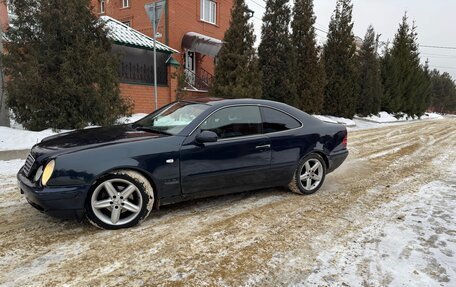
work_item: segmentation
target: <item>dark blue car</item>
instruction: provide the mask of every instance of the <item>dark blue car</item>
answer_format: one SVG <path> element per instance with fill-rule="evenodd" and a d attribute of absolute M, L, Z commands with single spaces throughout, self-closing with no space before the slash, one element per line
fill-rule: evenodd
<path fill-rule="evenodd" d="M 133 124 L 81 130 L 49 137 L 33 147 L 24 165 L 17 175 L 20 189 L 32 206 L 53 216 L 65 218 L 86 216 L 96 226 L 108 229 L 131 227 L 147 217 L 151 210 L 160 206 L 191 199 L 285 185 L 298 194 L 312 194 L 320 188 L 324 181 L 325 175 L 340 166 L 347 156 L 347 129 L 342 125 L 325 123 L 299 110 L 284 104 L 270 101 L 249 99 L 229 100 L 206 98 L 171 103 Z"/>

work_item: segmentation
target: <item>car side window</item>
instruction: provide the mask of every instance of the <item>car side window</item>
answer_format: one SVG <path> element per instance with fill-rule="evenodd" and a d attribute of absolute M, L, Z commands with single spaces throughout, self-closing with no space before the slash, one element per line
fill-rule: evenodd
<path fill-rule="evenodd" d="M 261 111 L 263 119 L 263 129 L 264 133 L 271 133 L 280 131 L 284 131 L 300 127 L 301 123 L 292 117 L 284 113 L 274 109 L 265 107 L 261 107 Z"/>
<path fill-rule="evenodd" d="M 216 112 L 203 122 L 200 127 L 202 131 L 212 131 L 216 133 L 220 139 L 240 137 L 261 134 L 261 116 L 259 107 L 255 106 L 238 106 L 236 107 L 231 107 L 222 109 Z"/>

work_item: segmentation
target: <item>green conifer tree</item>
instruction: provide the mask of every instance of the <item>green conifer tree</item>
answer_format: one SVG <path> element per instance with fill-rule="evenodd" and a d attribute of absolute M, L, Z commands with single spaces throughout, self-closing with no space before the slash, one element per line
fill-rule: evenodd
<path fill-rule="evenodd" d="M 313 0 L 296 0 L 293 11 L 293 20 L 291 24 L 292 30 L 292 42 L 296 58 L 295 74 L 297 95 L 296 103 L 297 107 L 309 113 L 321 113 L 324 101 L 324 89 L 326 84 L 326 80 L 324 66 L 319 56 L 320 52 L 315 39 L 316 35 L 314 25 L 316 20 L 313 10 Z"/>
<path fill-rule="evenodd" d="M 287 103 L 287 104 L 296 105 L 296 90 L 294 77 L 295 77 L 294 69 L 295 65 L 294 55 L 289 30 L 291 11 L 287 0 L 266 0 L 266 10 L 263 19 L 261 42 L 258 49 L 259 57 L 260 69 L 262 73 L 263 97 L 267 99 L 274 100 Z"/>
<path fill-rule="evenodd" d="M 366 116 L 373 114 L 377 114 L 380 112 L 382 93 L 383 95 L 382 80 L 380 70 L 380 63 L 377 55 L 378 39 L 372 26 L 369 26 L 360 51 L 359 54 L 359 97 L 357 103 L 357 113 L 361 115 Z"/>
<path fill-rule="evenodd" d="M 441 74 L 438 70 L 434 70 L 430 72 L 431 86 L 431 109 L 436 112 L 443 113 L 456 113 L 456 83 L 447 72 Z"/>
<path fill-rule="evenodd" d="M 351 118 L 355 115 L 358 90 L 358 86 L 357 65 L 355 41 L 353 31 L 352 12 L 353 6 L 350 0 L 338 0 L 336 8 L 330 22 L 327 42 L 324 47 L 324 55 L 327 83 L 325 93 L 324 113 L 332 115 Z"/>
<path fill-rule="evenodd" d="M 249 23 L 250 16 L 248 12 L 248 8 L 244 0 L 236 0 L 231 11 L 231 19 L 230 26 L 225 33 L 223 46 L 219 54 L 215 74 L 215 78 L 212 86 L 210 90 L 212 96 L 226 98 L 261 98 L 262 93 L 261 84 L 261 80 L 255 48 L 253 46 L 255 41 L 255 37 L 252 23 Z"/>
<path fill-rule="evenodd" d="M 432 91 L 430 74 L 429 67 L 429 61 L 427 60 L 424 66 L 419 68 L 417 71 L 417 76 L 416 80 L 417 84 L 417 90 L 416 101 L 414 102 L 413 109 L 412 113 L 420 118 L 431 105 L 431 97 Z"/>
<path fill-rule="evenodd" d="M 416 27 L 415 25 L 409 26 L 407 15 L 405 14 L 394 39 L 392 48 L 387 50 L 382 63 L 382 75 L 384 90 L 384 97 L 382 103 L 383 109 L 389 112 L 396 113 L 404 113 L 410 116 L 419 116 L 425 111 L 429 96 L 429 80 L 427 80 L 426 71 L 420 63 L 420 57 L 418 49 Z"/>
<path fill-rule="evenodd" d="M 33 131 L 47 128 L 64 129 L 81 128 L 89 124 L 102 125 L 112 124 L 119 117 L 128 113 L 130 104 L 120 97 L 117 70 L 117 57 L 111 53 L 111 42 L 103 25 L 91 11 L 90 0 L 16 0 L 15 5 L 16 17 L 7 33 L 8 40 L 5 45 L 7 52 L 1 57 L 7 76 L 8 106 L 12 109 L 17 121 Z"/>

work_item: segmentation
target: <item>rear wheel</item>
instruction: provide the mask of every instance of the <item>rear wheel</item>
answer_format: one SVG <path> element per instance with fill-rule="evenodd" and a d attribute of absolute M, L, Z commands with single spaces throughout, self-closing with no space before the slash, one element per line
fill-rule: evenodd
<path fill-rule="evenodd" d="M 147 217 L 152 208 L 154 200 L 154 195 L 152 187 L 146 178 L 137 172 L 129 171 L 118 171 L 107 175 L 98 180 L 91 190 L 86 203 L 86 213 L 89 220 L 92 224 L 100 228 L 107 229 L 119 229 L 134 226 Z"/>
<path fill-rule="evenodd" d="M 292 179 L 288 186 L 290 190 L 296 193 L 301 194 L 312 194 L 319 190 L 323 183 L 325 178 L 326 172 L 326 168 L 324 159 L 320 155 L 316 154 L 311 154 L 301 159 Z"/>

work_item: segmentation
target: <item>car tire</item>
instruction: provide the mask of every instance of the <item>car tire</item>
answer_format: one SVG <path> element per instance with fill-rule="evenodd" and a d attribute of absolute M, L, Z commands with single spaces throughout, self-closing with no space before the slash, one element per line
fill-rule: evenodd
<path fill-rule="evenodd" d="M 128 170 L 121 170 L 106 175 L 97 180 L 91 189 L 87 197 L 86 204 L 86 216 L 91 224 L 99 228 L 106 229 L 118 229 L 131 227 L 136 225 L 147 217 L 153 208 L 154 200 L 154 191 L 152 185 L 144 176 L 137 172 Z"/>
<path fill-rule="evenodd" d="M 288 185 L 288 188 L 293 192 L 302 195 L 309 195 L 314 193 L 318 191 L 321 187 L 325 179 L 326 173 L 326 165 L 324 159 L 318 154 L 313 153 L 306 156 L 300 160 L 296 169 L 294 173 L 291 181 Z"/>

